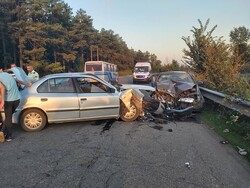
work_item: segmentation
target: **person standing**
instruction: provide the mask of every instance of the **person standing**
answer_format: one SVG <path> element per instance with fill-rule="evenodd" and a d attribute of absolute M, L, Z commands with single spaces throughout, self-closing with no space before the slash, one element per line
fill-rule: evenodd
<path fill-rule="evenodd" d="M 26 65 L 28 66 L 26 67 L 28 72 L 28 77 L 32 83 L 33 83 L 39 79 L 39 74 L 32 68 L 34 67 L 30 65 Z"/>
<path fill-rule="evenodd" d="M 21 96 L 17 86 L 16 81 L 11 75 L 7 73 L 2 71 L 4 69 L 0 68 L 0 92 L 1 96 L 0 103 L 0 109 L 4 108 L 5 115 L 5 119 L 3 123 L 2 128 L 0 132 L 0 142 L 9 141 L 13 140 L 12 139 L 12 133 L 13 127 L 12 120 L 12 116 L 18 106 L 19 105 Z"/>

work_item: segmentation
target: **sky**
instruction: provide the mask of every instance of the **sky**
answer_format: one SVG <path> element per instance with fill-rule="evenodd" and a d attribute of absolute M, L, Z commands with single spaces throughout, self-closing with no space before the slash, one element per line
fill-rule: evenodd
<path fill-rule="evenodd" d="M 158 59 L 162 61 L 162 63 L 171 63 L 173 59 L 181 62 L 183 54 L 183 48 L 188 49 L 182 38 L 190 36 L 192 40 L 192 33 L 190 30 L 194 27 L 199 28 L 198 18 L 204 25 L 209 18 L 210 20 L 207 31 L 209 31 L 216 25 L 218 26 L 213 33 L 212 36 L 222 37 L 229 44 L 229 33 L 235 28 L 243 26 L 250 30 L 250 0 L 153 0 L 69 0 L 64 0 L 72 9 L 73 13 L 74 13 L 81 8 L 86 11 L 86 14 L 92 18 L 94 28 L 100 30 L 103 28 L 107 30 L 112 30 L 122 38 L 130 49 L 139 50 L 143 52 L 149 52 L 156 55 Z"/>

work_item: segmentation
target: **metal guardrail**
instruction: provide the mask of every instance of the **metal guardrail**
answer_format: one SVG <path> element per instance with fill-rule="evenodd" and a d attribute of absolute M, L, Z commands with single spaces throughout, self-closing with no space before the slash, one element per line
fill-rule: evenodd
<path fill-rule="evenodd" d="M 250 101 L 248 101 L 230 96 L 219 92 L 215 91 L 202 87 L 200 87 L 201 92 L 204 97 L 209 99 L 224 106 L 242 114 L 243 114 L 248 117 L 250 117 Z"/>

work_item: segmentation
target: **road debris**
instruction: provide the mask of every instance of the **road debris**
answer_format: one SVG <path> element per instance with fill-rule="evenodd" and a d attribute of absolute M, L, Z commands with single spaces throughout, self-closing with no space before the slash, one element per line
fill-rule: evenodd
<path fill-rule="evenodd" d="M 237 145 L 238 151 L 239 154 L 244 156 L 247 155 L 247 151 L 244 150 L 246 149 L 241 148 L 238 146 Z"/>
<path fill-rule="evenodd" d="M 192 168 L 190 167 L 190 163 L 188 162 L 186 162 L 185 165 L 188 169 Z"/>
<path fill-rule="evenodd" d="M 228 144 L 230 142 L 226 141 L 220 141 L 221 144 Z"/>

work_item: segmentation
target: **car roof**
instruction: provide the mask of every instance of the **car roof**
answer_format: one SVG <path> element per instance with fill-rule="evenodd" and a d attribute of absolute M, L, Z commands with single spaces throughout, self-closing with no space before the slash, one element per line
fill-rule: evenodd
<path fill-rule="evenodd" d="M 184 71 L 165 71 L 167 72 L 162 72 L 158 74 L 174 74 L 177 73 L 175 74 L 181 73 L 190 74 L 188 72 Z"/>
<path fill-rule="evenodd" d="M 161 77 L 160 76 L 165 74 L 168 75 L 176 76 L 185 74 L 191 77 L 193 76 L 188 72 L 184 71 L 165 71 L 167 72 L 163 72 L 159 73 L 157 77 Z"/>
<path fill-rule="evenodd" d="M 96 75 L 90 73 L 80 72 L 76 72 L 72 73 L 60 73 L 50 74 L 43 77 L 47 77 L 45 78 L 50 77 L 56 77 L 54 76 L 58 77 L 73 76 L 84 76 L 82 75 L 92 76 L 98 78 Z"/>

